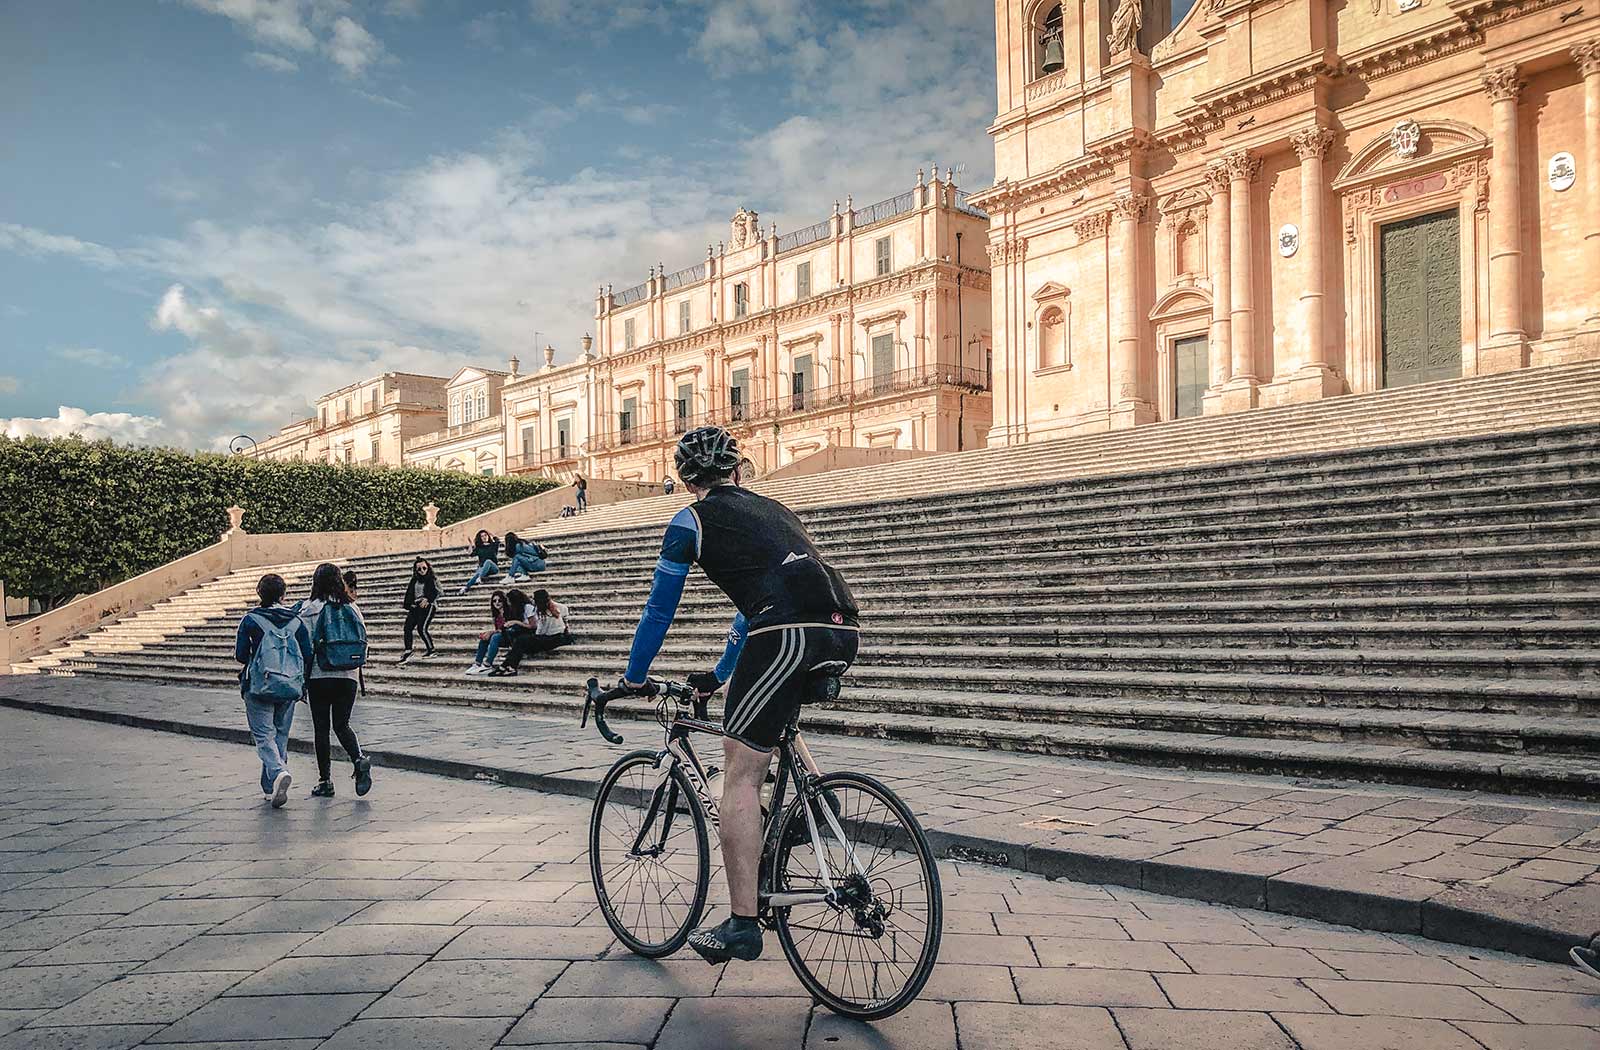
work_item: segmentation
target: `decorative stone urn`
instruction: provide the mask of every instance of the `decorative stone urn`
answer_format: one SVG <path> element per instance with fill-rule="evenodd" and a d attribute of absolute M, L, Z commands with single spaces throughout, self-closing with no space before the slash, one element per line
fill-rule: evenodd
<path fill-rule="evenodd" d="M 440 509 L 431 501 L 422 508 L 425 516 L 425 523 L 423 527 L 423 531 L 438 531 L 437 518 Z"/>

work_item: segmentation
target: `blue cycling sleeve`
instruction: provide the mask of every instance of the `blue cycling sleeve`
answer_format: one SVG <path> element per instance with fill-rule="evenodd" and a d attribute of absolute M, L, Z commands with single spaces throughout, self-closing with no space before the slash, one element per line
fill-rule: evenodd
<path fill-rule="evenodd" d="M 624 678 L 637 685 L 645 681 L 651 664 L 660 650 L 681 598 L 690 566 L 699 556 L 701 533 L 699 517 L 687 506 L 675 514 L 664 534 L 661 554 L 655 570 L 651 592 L 635 633 Z"/>
<path fill-rule="evenodd" d="M 725 650 L 714 670 L 717 680 L 723 683 L 727 682 L 732 674 L 747 637 L 748 623 L 742 612 L 736 613 L 729 631 Z"/>

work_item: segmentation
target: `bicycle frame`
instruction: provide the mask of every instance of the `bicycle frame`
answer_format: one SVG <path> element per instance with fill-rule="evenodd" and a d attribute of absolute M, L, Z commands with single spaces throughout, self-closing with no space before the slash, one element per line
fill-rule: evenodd
<path fill-rule="evenodd" d="M 778 749 L 779 763 L 768 820 L 762 836 L 762 870 L 758 878 L 758 903 L 763 915 L 768 909 L 820 903 L 836 907 L 838 894 L 833 888 L 834 878 L 814 810 L 820 810 L 829 829 L 843 850 L 854 873 L 865 880 L 867 874 L 831 805 L 818 806 L 815 783 L 821 774 L 795 723 L 790 724 Z M 705 809 L 712 826 L 720 827 L 719 800 L 711 798 L 709 780 L 689 737 L 696 732 L 725 738 L 723 728 L 705 717 L 703 703 L 695 699 L 695 716 L 675 714 L 666 724 L 666 743 L 657 756 L 658 779 L 647 813 L 632 848 L 635 853 L 659 853 L 668 837 L 676 809 L 676 782 L 671 775 L 674 768 L 683 770 Z M 807 800 L 802 810 L 825 890 L 776 893 L 759 888 L 770 878 L 769 862 L 776 856 L 777 838 L 786 790 L 792 779 L 797 794 Z M 655 843 L 646 848 L 647 834 L 661 816 Z"/>

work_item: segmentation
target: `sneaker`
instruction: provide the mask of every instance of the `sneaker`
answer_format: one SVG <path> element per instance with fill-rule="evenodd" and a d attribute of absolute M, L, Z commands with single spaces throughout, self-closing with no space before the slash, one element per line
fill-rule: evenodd
<path fill-rule="evenodd" d="M 396 662 L 397 665 L 404 665 L 412 658 L 412 650 L 405 650 Z"/>
<path fill-rule="evenodd" d="M 1587 946 L 1575 946 L 1570 949 L 1569 958 L 1579 970 L 1596 979 L 1600 979 L 1600 933 L 1596 933 Z"/>
<path fill-rule="evenodd" d="M 354 762 L 355 791 L 358 796 L 365 796 L 370 790 L 372 783 L 370 758 L 364 756 Z"/>
<path fill-rule="evenodd" d="M 462 596 L 467 594 L 470 588 L 470 585 L 464 585 L 457 591 L 457 596 Z"/>
<path fill-rule="evenodd" d="M 510 677 L 517 676 L 519 670 L 511 667 L 501 666 L 495 668 L 489 672 L 489 675 L 495 677 Z"/>
<path fill-rule="evenodd" d="M 288 800 L 288 795 L 292 782 L 292 775 L 285 769 L 279 773 L 273 782 L 273 789 L 271 795 L 271 804 L 273 808 L 282 808 Z"/>
<path fill-rule="evenodd" d="M 714 965 L 728 962 L 733 959 L 752 962 L 760 957 L 763 947 L 763 933 L 757 920 L 731 917 L 716 927 L 704 927 L 694 930 L 688 938 L 688 945 L 706 961 Z"/>
<path fill-rule="evenodd" d="M 462 672 L 463 676 L 473 676 L 482 674 L 484 670 L 483 665 L 477 663 L 470 665 Z"/>
<path fill-rule="evenodd" d="M 311 797 L 335 797 L 335 788 L 330 781 L 321 781 L 311 790 Z"/>
<path fill-rule="evenodd" d="M 531 582 L 532 577 L 525 573 L 519 573 L 511 577 L 511 582 L 518 583 L 524 583 Z"/>
<path fill-rule="evenodd" d="M 436 650 L 432 649 L 429 649 L 421 655 L 420 659 L 431 659 L 435 654 Z"/>

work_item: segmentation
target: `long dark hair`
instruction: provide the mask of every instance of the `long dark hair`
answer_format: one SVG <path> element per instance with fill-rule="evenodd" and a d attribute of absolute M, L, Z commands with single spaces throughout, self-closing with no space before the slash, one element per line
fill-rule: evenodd
<path fill-rule="evenodd" d="M 474 545 L 486 543 L 492 543 L 494 540 L 492 533 L 485 529 L 481 529 L 476 535 L 474 539 Z"/>
<path fill-rule="evenodd" d="M 532 604 L 526 593 L 519 589 L 514 588 L 505 593 L 506 606 L 508 619 L 521 620 L 527 606 Z"/>
<path fill-rule="evenodd" d="M 542 614 L 549 614 L 553 613 L 550 596 L 548 591 L 544 589 L 535 590 L 533 597 L 533 603 L 538 611 Z"/>
<path fill-rule="evenodd" d="M 516 533 L 507 531 L 502 541 L 505 551 L 508 556 L 515 556 L 518 547 L 521 542 Z"/>
<path fill-rule="evenodd" d="M 312 601 L 320 600 L 346 604 L 350 600 L 341 570 L 335 564 L 326 562 L 317 566 L 313 576 L 310 597 Z"/>
<path fill-rule="evenodd" d="M 489 608 L 492 619 L 496 613 L 496 601 L 500 602 L 498 612 L 502 617 L 507 617 L 509 605 L 505 591 L 496 590 L 489 596 Z"/>

